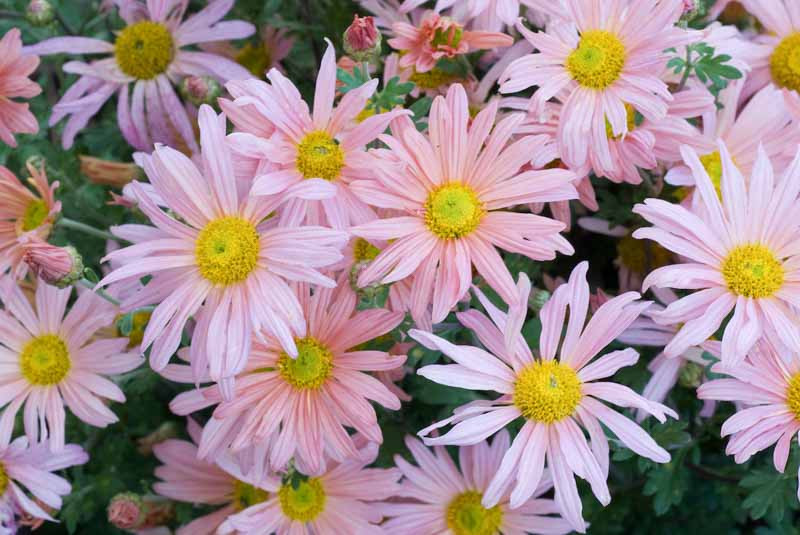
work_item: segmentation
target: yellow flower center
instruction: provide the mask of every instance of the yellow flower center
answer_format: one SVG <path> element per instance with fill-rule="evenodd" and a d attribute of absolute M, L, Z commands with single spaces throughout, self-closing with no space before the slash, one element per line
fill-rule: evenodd
<path fill-rule="evenodd" d="M 782 40 L 775 49 L 770 59 L 770 68 L 773 80 L 779 86 L 800 92 L 800 32 L 795 32 Z"/>
<path fill-rule="evenodd" d="M 456 535 L 497 535 L 502 521 L 502 512 L 499 506 L 495 506 L 490 509 L 484 508 L 481 503 L 482 495 L 475 491 L 466 491 L 456 496 L 447 508 L 446 515 L 447 527 Z"/>
<path fill-rule="evenodd" d="M 232 502 L 237 511 L 239 511 L 263 502 L 267 500 L 269 496 L 268 492 L 252 485 L 238 480 L 236 480 L 234 484 L 234 494 Z"/>
<path fill-rule="evenodd" d="M 324 131 L 315 131 L 306 135 L 298 145 L 298 152 L 296 163 L 299 172 L 306 178 L 320 178 L 331 181 L 338 178 L 344 165 L 345 156 L 337 141 Z"/>
<path fill-rule="evenodd" d="M 300 482 L 296 489 L 290 482 L 283 485 L 278 492 L 279 501 L 283 512 L 286 517 L 301 522 L 308 522 L 313 520 L 324 510 L 326 499 L 325 491 L 319 479 L 313 478 Z"/>
<path fill-rule="evenodd" d="M 566 67 L 571 76 L 582 86 L 597 90 L 605 89 L 614 83 L 619 77 L 624 67 L 626 60 L 626 50 L 620 39 L 613 34 L 603 30 L 589 30 L 582 34 L 577 48 L 571 53 L 566 62 Z"/>
<path fill-rule="evenodd" d="M 250 43 L 248 43 L 239 50 L 235 57 L 235 61 L 249 70 L 256 78 L 261 78 L 265 75 L 265 71 L 271 66 L 271 52 L 268 47 L 262 43 L 255 46 Z"/>
<path fill-rule="evenodd" d="M 225 286 L 240 282 L 246 279 L 256 266 L 260 249 L 259 244 L 259 237 L 255 227 L 249 222 L 239 217 L 229 216 L 210 221 L 200 232 L 196 242 L 195 254 L 197 263 L 202 276 L 213 283 Z"/>
<path fill-rule="evenodd" d="M 785 275 L 782 263 L 769 248 L 759 244 L 740 245 L 732 249 L 723 263 L 721 269 L 728 288 L 735 294 L 751 298 L 765 298 L 773 295 L 783 284 Z"/>
<path fill-rule="evenodd" d="M 671 264 L 672 257 L 671 253 L 656 243 L 648 240 L 639 240 L 634 238 L 629 234 L 618 241 L 617 246 L 617 253 L 620 260 L 623 265 L 635 273 L 644 274 L 654 269 Z"/>
<path fill-rule="evenodd" d="M 333 355 L 325 346 L 312 337 L 295 340 L 299 355 L 294 359 L 285 353 L 281 353 L 277 366 L 282 377 L 290 384 L 298 389 L 318 389 L 326 382 L 331 375 L 333 367 Z"/>
<path fill-rule="evenodd" d="M 115 44 L 115 55 L 118 66 L 124 73 L 134 78 L 142 80 L 149 80 L 165 72 L 174 58 L 175 50 L 174 42 L 169 30 L 166 26 L 160 23 L 151 21 L 142 21 L 125 27 L 117 36 Z"/>
<path fill-rule="evenodd" d="M 355 262 L 366 262 L 374 260 L 380 253 L 380 249 L 376 247 L 363 238 L 357 238 L 353 247 L 353 256 Z"/>
<path fill-rule="evenodd" d="M 23 232 L 28 232 L 37 228 L 45 221 L 49 212 L 46 202 L 41 199 L 36 199 L 28 203 L 21 221 L 21 228 Z"/>
<path fill-rule="evenodd" d="M 538 361 L 524 369 L 520 372 L 515 383 L 513 398 L 514 403 L 520 410 L 525 418 L 535 421 L 550 424 L 561 420 L 574 413 L 582 397 L 580 381 L 575 371 L 570 367 L 554 360 L 548 361 Z"/>
<path fill-rule="evenodd" d="M 128 335 L 129 342 L 127 347 L 130 349 L 140 345 L 143 339 L 144 331 L 150 319 L 152 312 L 150 311 L 138 311 L 133 314 L 131 329 Z M 118 338 L 124 336 L 118 327 L 116 323 L 121 316 L 118 316 L 115 320 L 115 334 Z"/>
<path fill-rule="evenodd" d="M 722 163 L 719 151 L 714 152 L 700 157 L 700 160 L 704 168 L 708 174 L 719 198 L 722 198 L 721 188 L 722 172 Z"/>
<path fill-rule="evenodd" d="M 458 75 L 447 72 L 439 68 L 435 67 L 427 72 L 419 73 L 414 69 L 409 79 L 412 82 L 418 87 L 424 90 L 433 90 L 445 85 L 449 85 L 455 82 L 462 80 Z"/>
<path fill-rule="evenodd" d="M 800 421 L 800 373 L 796 373 L 791 378 L 788 384 L 786 392 L 787 404 L 788 408 L 795 416 Z"/>
<path fill-rule="evenodd" d="M 425 222 L 430 231 L 442 239 L 461 238 L 471 233 L 479 225 L 485 213 L 483 206 L 473 189 L 460 183 L 450 183 L 439 187 L 431 192 L 425 204 Z"/>
<path fill-rule="evenodd" d="M 10 480 L 4 468 L 4 465 L 0 464 L 0 497 L 4 494 L 8 486 Z"/>
<path fill-rule="evenodd" d="M 71 362 L 66 344 L 59 336 L 52 334 L 45 334 L 32 339 L 24 346 L 20 356 L 20 366 L 22 374 L 30 384 L 43 386 L 57 384 L 62 381 L 71 368 Z"/>
<path fill-rule="evenodd" d="M 629 104 L 625 103 L 624 106 L 626 111 L 626 115 L 627 127 L 628 132 L 632 132 L 636 128 L 635 116 L 636 110 Z M 617 140 L 621 139 L 622 135 L 614 135 L 612 125 L 606 117 L 605 122 L 605 126 L 607 138 L 610 140 Z"/>

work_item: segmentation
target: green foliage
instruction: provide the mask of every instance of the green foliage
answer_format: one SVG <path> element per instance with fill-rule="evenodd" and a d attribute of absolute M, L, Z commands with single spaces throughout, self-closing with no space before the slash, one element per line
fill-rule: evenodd
<path fill-rule="evenodd" d="M 667 65 L 676 74 L 682 74 L 681 87 L 693 73 L 702 84 L 706 85 L 713 95 L 718 96 L 720 91 L 726 88 L 730 81 L 742 78 L 742 73 L 736 68 L 727 64 L 732 58 L 729 54 L 715 55 L 715 48 L 703 42 L 686 46 L 685 57 L 675 57 L 670 60 Z"/>

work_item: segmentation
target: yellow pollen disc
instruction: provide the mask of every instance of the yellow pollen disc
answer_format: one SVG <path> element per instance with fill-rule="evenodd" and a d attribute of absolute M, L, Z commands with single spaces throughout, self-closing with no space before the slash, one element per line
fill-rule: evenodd
<path fill-rule="evenodd" d="M 325 346 L 313 338 L 308 337 L 295 340 L 298 351 L 298 357 L 294 359 L 282 352 L 277 364 L 277 368 L 284 379 L 297 389 L 318 389 L 326 382 L 331 375 L 333 367 L 333 355 Z"/>
<path fill-rule="evenodd" d="M 626 60 L 626 48 L 617 36 L 604 30 L 589 30 L 582 34 L 577 48 L 571 53 L 566 62 L 566 68 L 575 81 L 582 86 L 597 90 L 605 89 L 614 83 L 619 77 L 624 67 Z"/>
<path fill-rule="evenodd" d="M 535 421 L 550 424 L 561 420 L 574 413 L 582 397 L 580 381 L 576 373 L 572 368 L 552 359 L 551 361 L 538 361 L 524 369 L 520 372 L 515 383 L 513 398 L 514 403 L 520 410 L 525 418 Z"/>
<path fill-rule="evenodd" d="M 331 181 L 338 178 L 345 163 L 344 153 L 336 140 L 323 131 L 315 131 L 306 135 L 296 148 L 298 152 L 296 162 L 299 172 L 306 178 L 320 178 Z"/>
<path fill-rule="evenodd" d="M 264 77 L 266 70 L 271 66 L 271 51 L 262 43 L 256 46 L 248 43 L 239 50 L 235 57 L 235 61 L 250 71 L 254 75 L 259 78 Z"/>
<path fill-rule="evenodd" d="M 143 339 L 144 331 L 152 314 L 150 311 L 138 311 L 133 314 L 131 329 L 127 337 L 129 338 L 128 349 L 139 346 Z M 124 336 L 117 327 L 114 334 L 118 337 L 122 337 Z M 115 327 L 116 325 L 116 321 L 122 316 L 118 316 L 115 320 Z"/>
<path fill-rule="evenodd" d="M 160 23 L 151 21 L 142 21 L 125 27 L 117 36 L 115 44 L 115 55 L 118 66 L 126 74 L 134 78 L 142 80 L 149 80 L 165 72 L 174 58 L 175 50 L 173 39 L 169 30 L 166 26 Z"/>
<path fill-rule="evenodd" d="M 482 496 L 478 491 L 466 491 L 456 496 L 447 508 L 446 515 L 447 527 L 456 535 L 497 535 L 502 521 L 502 512 L 499 505 L 486 510 L 481 504 Z"/>
<path fill-rule="evenodd" d="M 722 172 L 722 161 L 719 151 L 714 152 L 700 157 L 700 160 L 704 168 L 708 174 L 719 198 L 722 198 L 721 188 Z"/>
<path fill-rule="evenodd" d="M 279 501 L 284 515 L 290 519 L 302 522 L 308 522 L 313 520 L 324 510 L 326 499 L 325 491 L 319 479 L 313 478 L 300 482 L 297 488 L 293 488 L 292 483 L 287 483 L 282 486 L 278 492 Z"/>
<path fill-rule="evenodd" d="M 252 485 L 238 480 L 236 480 L 234 484 L 234 494 L 232 502 L 237 511 L 239 511 L 263 502 L 267 500 L 269 496 L 268 492 Z"/>
<path fill-rule="evenodd" d="M 800 373 L 795 373 L 789 381 L 786 392 L 787 405 L 789 409 L 795 416 L 800 421 Z"/>
<path fill-rule="evenodd" d="M 66 344 L 59 336 L 52 334 L 45 334 L 32 339 L 24 346 L 20 356 L 20 366 L 22 374 L 30 384 L 43 386 L 57 384 L 62 381 L 71 368 L 71 362 Z"/>
<path fill-rule="evenodd" d="M 654 269 L 671 264 L 672 257 L 671 253 L 656 243 L 648 240 L 640 240 L 633 238 L 630 234 L 620 239 L 617 245 L 617 253 L 620 260 L 623 265 L 635 273 L 644 274 Z"/>
<path fill-rule="evenodd" d="M 49 212 L 46 202 L 40 199 L 36 199 L 28 203 L 21 221 L 21 228 L 24 233 L 38 228 L 44 221 L 46 219 Z"/>
<path fill-rule="evenodd" d="M 473 189 L 460 183 L 450 183 L 439 187 L 431 192 L 425 204 L 425 222 L 430 231 L 442 239 L 448 239 L 461 238 L 473 232 L 482 220 L 485 213 L 483 206 Z"/>
<path fill-rule="evenodd" d="M 450 73 L 435 67 L 429 71 L 421 73 L 417 72 L 415 68 L 408 80 L 412 82 L 418 87 L 424 90 L 433 90 L 445 85 L 449 85 L 463 79 L 457 75 Z"/>
<path fill-rule="evenodd" d="M 353 253 L 354 261 L 357 262 L 372 261 L 380 254 L 380 250 L 363 238 L 357 238 L 353 247 Z"/>
<path fill-rule="evenodd" d="M 627 129 L 629 133 L 633 131 L 636 127 L 635 116 L 635 109 L 629 104 L 625 103 L 624 105 L 626 113 Z M 607 138 L 611 140 L 619 140 L 623 136 L 619 135 L 615 136 L 613 132 L 613 128 L 611 124 L 607 118 L 605 120 L 605 126 Z"/>
<path fill-rule="evenodd" d="M 201 230 L 196 241 L 195 254 L 197 263 L 202 276 L 213 283 L 225 286 L 240 282 L 246 279 L 256 266 L 260 248 L 258 234 L 254 225 L 244 219 L 232 216 L 217 219 L 210 222 Z"/>
<path fill-rule="evenodd" d="M 772 296 L 783 284 L 785 275 L 782 263 L 769 248 L 759 244 L 749 244 L 736 247 L 730 251 L 721 268 L 723 276 L 730 291 L 738 295 L 751 298 L 764 298 Z"/>
<path fill-rule="evenodd" d="M 4 466 L 0 463 L 0 497 L 4 494 L 8 486 L 10 480 L 5 470 Z"/>
<path fill-rule="evenodd" d="M 770 59 L 770 68 L 773 80 L 778 86 L 797 91 L 800 91 L 800 32 L 795 32 L 782 40 L 775 49 Z"/>

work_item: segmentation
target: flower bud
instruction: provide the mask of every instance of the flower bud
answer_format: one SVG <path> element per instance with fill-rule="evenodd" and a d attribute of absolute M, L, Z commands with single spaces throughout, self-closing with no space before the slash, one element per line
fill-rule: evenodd
<path fill-rule="evenodd" d="M 145 436 L 137 440 L 138 445 L 137 449 L 140 454 L 145 455 L 151 455 L 153 446 L 164 441 L 178 436 L 178 428 L 175 422 L 171 421 L 168 421 L 161 424 L 157 429 Z"/>
<path fill-rule="evenodd" d="M 84 155 L 79 156 L 81 172 L 88 177 L 90 181 L 96 184 L 121 188 L 132 181 L 137 179 L 144 178 L 141 168 L 133 163 L 125 163 L 102 159 Z"/>
<path fill-rule="evenodd" d="M 702 382 L 705 370 L 703 366 L 689 360 L 680 371 L 679 380 L 680 385 L 687 388 L 698 388 Z"/>
<path fill-rule="evenodd" d="M 214 105 L 217 99 L 221 94 L 222 88 L 219 82 L 211 76 L 189 76 L 183 80 L 180 87 L 181 93 L 187 100 L 196 106 L 204 104 Z"/>
<path fill-rule="evenodd" d="M 26 241 L 23 245 L 25 251 L 23 259 L 34 274 L 48 284 L 61 288 L 68 287 L 83 278 L 84 265 L 82 257 L 73 246 L 59 247 L 47 243 L 33 238 Z"/>
<path fill-rule="evenodd" d="M 382 37 L 375 25 L 374 18 L 370 16 L 362 17 L 355 15 L 353 21 L 344 33 L 343 37 L 344 45 L 344 49 L 347 54 L 357 61 L 369 61 L 377 57 L 380 52 Z"/>
<path fill-rule="evenodd" d="M 27 21 L 34 26 L 43 26 L 48 24 L 54 20 L 55 13 L 52 4 L 47 0 L 31 0 L 26 8 L 25 15 Z"/>
<path fill-rule="evenodd" d="M 528 303 L 530 308 L 538 313 L 542 309 L 551 296 L 550 292 L 546 290 L 535 288 L 533 288 L 529 295 Z"/>
<path fill-rule="evenodd" d="M 174 516 L 174 506 L 172 502 L 156 496 L 143 496 L 130 492 L 124 492 L 114 496 L 107 507 L 107 516 L 109 523 L 120 529 L 132 531 L 151 529 L 168 523 Z"/>

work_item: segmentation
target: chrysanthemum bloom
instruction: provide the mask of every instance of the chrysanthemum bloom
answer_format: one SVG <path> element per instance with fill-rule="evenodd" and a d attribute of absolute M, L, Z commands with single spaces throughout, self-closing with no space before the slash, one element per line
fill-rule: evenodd
<path fill-rule="evenodd" d="M 438 13 L 449 8 L 460 8 L 467 12 L 464 14 L 471 19 L 478 17 L 482 15 L 487 21 L 487 26 L 493 26 L 490 21 L 497 19 L 508 26 L 512 26 L 517 19 L 519 15 L 521 4 L 525 4 L 527 0 L 466 0 L 462 2 L 457 2 L 457 0 L 437 0 L 434 10 Z M 401 9 L 403 12 L 407 12 L 425 3 L 428 0 L 404 0 Z"/>
<path fill-rule="evenodd" d="M 694 213 L 681 206 L 657 199 L 649 199 L 632 210 L 656 226 L 635 230 L 634 238 L 650 239 L 687 259 L 684 263 L 659 268 L 648 275 L 644 282 L 644 291 L 651 286 L 697 291 L 669 305 L 663 312 L 653 316 L 660 324 L 684 324 L 663 351 L 669 357 L 674 357 L 705 341 L 715 333 L 729 313 L 734 312 L 722 336 L 722 361 L 731 366 L 741 362 L 754 343 L 763 336 L 775 336 L 794 351 L 800 351 L 800 333 L 797 328 L 800 293 L 795 281 L 800 279 L 800 252 L 797 248 L 800 232 L 794 212 L 800 185 L 800 154 L 778 181 L 774 179 L 772 166 L 764 151 L 760 150 L 750 178 L 747 182 L 732 159 L 724 143 L 719 143 L 722 170 L 721 201 L 697 154 L 687 147 L 682 148 L 684 158 L 694 176 L 698 198 Z"/>
<path fill-rule="evenodd" d="M 234 81 L 226 86 L 235 99 L 231 102 L 222 101 L 221 105 L 240 132 L 231 135 L 231 147 L 235 154 L 258 163 L 258 175 L 253 184 L 252 194 L 271 196 L 290 190 L 299 192 L 298 197 L 281 208 L 278 216 L 281 225 L 323 224 L 346 230 L 350 225 L 376 218 L 374 212 L 350 192 L 350 182 L 370 171 L 362 169 L 366 145 L 383 132 L 394 117 L 408 112 L 401 110 L 375 115 L 354 126 L 354 121 L 376 89 L 379 80 L 372 80 L 345 95 L 337 107 L 333 108 L 337 71 L 334 47 L 330 43 L 322 60 L 317 82 L 312 115 L 296 87 L 283 75 L 274 69 L 268 73 L 269 84 L 258 80 Z"/>
<path fill-rule="evenodd" d="M 779 350 L 765 340 L 758 343 L 748 355 L 748 361 L 732 366 L 722 366 L 715 369 L 732 377 L 710 381 L 699 388 L 698 395 L 701 399 L 741 402 L 746 407 L 739 410 L 724 423 L 721 429 L 721 436 L 731 436 L 725 451 L 729 455 L 733 455 L 736 463 L 744 463 L 754 454 L 775 444 L 773 462 L 777 471 L 784 472 L 791 447 L 791 442 L 800 430 L 800 359 L 795 351 Z"/>
<path fill-rule="evenodd" d="M 428 12 L 417 26 L 400 21 L 391 26 L 395 36 L 387 41 L 390 46 L 403 53 L 399 63 L 401 67 L 414 67 L 417 72 L 423 73 L 432 70 L 440 59 L 451 58 L 477 50 L 511 46 L 514 39 L 504 33 L 465 30 L 462 24 L 447 17 L 443 17 L 434 12 Z"/>
<path fill-rule="evenodd" d="M 606 381 L 596 381 L 638 361 L 638 353 L 630 348 L 609 353 L 590 363 L 593 358 L 632 323 L 651 303 L 637 301 L 639 294 L 631 292 L 609 300 L 598 308 L 584 329 L 589 303 L 589 286 L 585 279 L 589 263 L 583 262 L 573 270 L 568 283 L 558 287 L 541 311 L 542 331 L 537 359 L 522 337 L 521 330 L 528 306 L 530 283 L 524 274 L 520 274 L 519 295 L 506 314 L 497 309 L 481 293 L 477 295 L 493 320 L 474 310 L 459 313 L 459 321 L 474 332 L 489 351 L 469 346 L 456 346 L 437 336 L 417 330 L 410 331 L 411 336 L 427 347 L 440 350 L 457 364 L 424 366 L 418 373 L 438 383 L 463 388 L 500 392 L 503 396 L 493 401 L 481 400 L 459 407 L 452 416 L 421 431 L 428 445 L 475 445 L 521 416 L 525 422 L 503 459 L 481 501 L 484 508 L 495 507 L 513 483 L 509 508 L 519 508 L 533 495 L 540 482 L 546 461 L 554 481 L 556 502 L 563 516 L 576 531 L 585 531 L 581 502 L 573 474 L 587 479 L 596 497 L 605 505 L 611 500 L 606 481 L 608 470 L 608 441 L 601 427 L 601 422 L 629 448 L 638 454 L 660 463 L 669 462 L 670 455 L 635 423 L 607 406 L 601 401 L 644 410 L 664 422 L 666 414 L 677 417 L 671 409 L 642 397 L 626 386 Z M 431 430 L 453 423 L 453 428 L 441 437 L 430 438 Z M 570 309 L 564 340 L 561 344 L 567 305 Z M 589 433 L 590 443 L 585 439 L 584 430 Z M 560 344 L 559 359 L 555 358 Z"/>
<path fill-rule="evenodd" d="M 650 120 L 658 120 L 666 115 L 668 102 L 672 97 L 661 78 L 669 56 L 665 50 L 694 40 L 694 34 L 675 26 L 682 13 L 682 0 L 642 0 L 631 4 L 626 0 L 566 0 L 571 24 L 551 25 L 547 32 L 533 33 L 518 23 L 518 29 L 540 52 L 515 60 L 501 78 L 500 93 L 512 93 L 534 86 L 539 86 L 531 100 L 532 109 L 542 110 L 544 103 L 556 96 L 564 105 L 558 136 L 565 160 L 569 166 L 580 166 L 587 160 L 590 150 L 603 168 L 611 168 L 613 163 L 608 140 L 605 135 L 607 123 L 613 136 L 624 136 L 629 132 L 626 104 Z"/>
<path fill-rule="evenodd" d="M 405 361 L 406 355 L 390 355 L 384 351 L 367 351 L 359 349 L 360 345 L 389 332 L 400 324 L 404 314 L 381 309 L 356 311 L 356 296 L 345 284 L 333 289 L 315 287 L 312 295 L 309 285 L 298 285 L 297 294 L 309 328 L 293 341 L 300 354 L 292 359 L 274 336 L 255 342 L 243 373 L 237 380 L 237 396 L 229 401 L 222 401 L 218 387 L 212 386 L 180 394 L 170 405 L 174 413 L 183 415 L 219 403 L 204 429 L 200 445 L 200 457 L 213 458 L 230 446 L 235 453 L 262 444 L 270 448 L 269 461 L 275 471 L 284 469 L 292 456 L 306 474 L 315 474 L 323 469 L 323 453 L 338 462 L 356 454 L 357 449 L 344 427 L 356 429 L 372 442 L 382 443 L 382 436 L 375 411 L 367 400 L 372 400 L 391 410 L 398 410 L 401 402 L 381 382 L 363 372 L 394 369 Z M 164 371 L 168 378 L 189 382 L 193 379 L 176 364 Z"/>
<path fill-rule="evenodd" d="M 71 486 L 67 480 L 52 473 L 69 467 L 86 463 L 89 457 L 80 446 L 73 444 L 66 445 L 60 451 L 54 452 L 49 449 L 46 443 L 29 444 L 27 437 L 19 437 L 9 444 L 6 441 L 0 450 L 0 501 L 10 504 L 18 515 L 52 521 L 56 521 L 44 508 L 59 510 L 62 504 L 62 496 L 70 494 Z"/>
<path fill-rule="evenodd" d="M 379 137 L 390 149 L 373 152 L 374 179 L 354 181 L 352 188 L 364 201 L 379 207 L 398 210 L 404 215 L 370 222 L 351 229 L 351 233 L 369 240 L 395 240 L 360 275 L 358 284 L 365 286 L 377 281 L 387 285 L 413 275 L 411 312 L 415 319 L 422 318 L 432 302 L 432 322 L 441 322 L 457 302 L 467 294 L 472 280 L 472 266 L 508 303 L 517 298 L 514 282 L 495 247 L 522 254 L 536 260 L 552 260 L 557 252 L 572 254 L 573 248 L 559 233 L 564 227 L 563 223 L 532 214 L 514 213 L 502 209 L 520 204 L 571 199 L 576 197 L 573 172 L 560 169 L 520 172 L 522 166 L 533 159 L 546 142 L 546 136 L 527 136 L 509 144 L 512 134 L 525 116 L 516 113 L 503 120 L 492 130 L 497 112 L 497 102 L 490 104 L 470 122 L 466 93 L 460 84 L 451 87 L 446 97 L 437 97 L 432 104 L 427 138 L 417 131 L 410 119 L 403 116 L 392 123 L 392 136 Z"/>
<path fill-rule="evenodd" d="M 17 147 L 14 133 L 37 133 L 39 126 L 35 116 L 30 112 L 28 103 L 16 102 L 11 98 L 19 98 L 30 99 L 41 93 L 41 87 L 27 77 L 39 66 L 39 57 L 29 55 L 21 56 L 22 44 L 19 28 L 12 28 L 0 40 L 0 99 L 0 140 L 12 147 Z"/>
<path fill-rule="evenodd" d="M 747 80 L 743 79 L 732 82 L 719 96 L 723 107 L 718 111 L 715 107 L 703 115 L 703 128 L 702 135 L 698 132 L 693 141 L 689 138 L 675 139 L 675 147 L 680 147 L 681 141 L 695 149 L 718 194 L 721 192 L 722 163 L 716 141 L 723 140 L 734 162 L 743 175 L 749 176 L 753 171 L 759 148 L 761 146 L 776 169 L 783 169 L 790 163 L 800 143 L 800 130 L 785 104 L 780 91 L 773 86 L 766 87 L 753 96 L 738 114 L 740 98 Z M 689 166 L 681 164 L 671 168 L 665 176 L 666 183 L 682 186 L 695 186 L 695 180 Z"/>
<path fill-rule="evenodd" d="M 553 487 L 548 475 L 543 477 L 532 497 L 515 509 L 509 508 L 509 494 L 508 489 L 495 506 L 486 509 L 481 502 L 493 476 L 499 470 L 503 457 L 509 449 L 509 433 L 504 430 L 499 432 L 490 445 L 488 441 L 459 448 L 459 470 L 445 448 L 441 446 L 434 447 L 432 452 L 416 439 L 407 436 L 405 443 L 419 466 L 414 466 L 397 454 L 394 461 L 405 477 L 393 502 L 381 504 L 380 508 L 388 518 L 382 525 L 385 532 L 395 535 L 409 535 L 441 533 L 464 535 L 484 535 L 533 533 L 554 535 L 570 533 L 572 529 L 569 523 L 558 517 L 558 508 L 552 500 L 537 498 Z"/>
<path fill-rule="evenodd" d="M 113 54 L 108 58 L 91 62 L 74 61 L 64 64 L 64 71 L 81 76 L 65 93 L 53 109 L 49 124 L 53 125 L 70 115 L 62 136 L 63 148 L 71 148 L 75 136 L 114 94 L 118 94 L 117 119 L 121 132 L 130 145 L 139 150 L 151 152 L 154 143 L 163 143 L 197 152 L 197 144 L 189 114 L 172 86 L 186 76 L 203 75 L 214 77 L 222 83 L 232 79 L 247 79 L 250 75 L 248 71 L 233 61 L 215 54 L 185 50 L 189 46 L 201 43 L 249 37 L 255 30 L 252 24 L 241 21 L 218 22 L 232 7 L 234 0 L 212 0 L 206 8 L 182 22 L 188 0 L 149 0 L 145 3 L 140 0 L 118 0 L 119 14 L 128 25 L 117 33 L 113 43 L 87 37 L 59 37 L 46 40 L 23 49 L 28 54 Z"/>
<path fill-rule="evenodd" d="M 245 475 L 230 454 L 222 454 L 213 463 L 199 459 L 197 447 L 201 430 L 193 420 L 189 419 L 187 428 L 192 441 L 170 439 L 153 446 L 153 453 L 163 465 L 156 468 L 155 476 L 161 480 L 152 486 L 159 495 L 178 501 L 221 507 L 215 511 L 198 518 L 178 529 L 175 535 L 215 535 L 220 525 L 231 515 L 265 501 L 281 487 L 280 479 L 263 470 L 260 474 L 256 469 Z"/>
<path fill-rule="evenodd" d="M 230 58 L 246 68 L 257 78 L 263 78 L 266 72 L 274 68 L 284 72 L 281 62 L 288 56 L 295 42 L 294 38 L 288 35 L 288 30 L 284 28 L 275 28 L 265 25 L 259 30 L 257 43 L 249 42 L 239 48 L 228 42 L 218 42 L 208 43 L 201 46 L 203 50 Z"/>
<path fill-rule="evenodd" d="M 103 427 L 118 420 L 104 402 L 104 398 L 124 403 L 125 395 L 114 383 L 105 377 L 131 371 L 143 362 L 139 354 L 126 352 L 127 338 L 94 339 L 95 332 L 112 323 L 116 313 L 115 307 L 92 292 L 83 292 L 65 316 L 66 306 L 72 292 L 71 288 L 61 290 L 40 282 L 35 291 L 35 311 L 13 278 L 0 278 L 0 300 L 6 310 L 0 311 L 0 356 L 5 366 L 0 375 L 2 402 L 5 408 L 0 419 L 0 444 L 10 438 L 17 412 L 25 404 L 25 432 L 32 443 L 49 438 L 53 450 L 64 448 L 65 404 L 76 417 L 93 426 Z"/>
<path fill-rule="evenodd" d="M 387 499 L 395 495 L 398 490 L 397 482 L 401 475 L 398 469 L 365 468 L 377 459 L 378 447 L 374 444 L 369 444 L 359 451 L 356 456 L 339 463 L 330 463 L 328 470 L 321 474 L 301 479 L 295 488 L 291 481 L 286 481 L 277 492 L 263 502 L 231 516 L 224 522 L 219 531 L 220 535 L 258 535 L 269 533 L 280 535 L 344 535 L 385 533 L 378 525 L 383 517 L 374 502 Z"/>
<path fill-rule="evenodd" d="M 142 351 L 151 348 L 150 361 L 154 370 L 162 370 L 179 345 L 185 324 L 191 315 L 198 321 L 192 335 L 191 360 L 198 375 L 209 366 L 211 379 L 221 383 L 226 397 L 233 395 L 233 377 L 244 368 L 249 354 L 252 335 L 264 329 L 279 340 L 285 350 L 294 358 L 299 353 L 292 336 L 305 334 L 305 324 L 299 304 L 285 280 L 309 281 L 332 287 L 335 283 L 315 269 L 341 260 L 340 250 L 346 242 L 345 233 L 319 227 L 277 228 L 266 218 L 281 201 L 271 202 L 237 191 L 231 155 L 225 137 L 225 115 L 216 115 L 208 105 L 200 108 L 199 121 L 204 169 L 200 171 L 191 160 L 177 150 L 158 145 L 151 156 L 142 156 L 141 161 L 154 189 L 180 220 L 161 210 L 136 182 L 129 184 L 138 194 L 139 208 L 156 226 L 123 225 L 111 231 L 134 245 L 110 253 L 105 259 L 121 263 L 100 282 L 100 286 L 152 275 L 152 280 L 135 294 L 123 300 L 121 310 L 125 313 L 146 305 L 157 304 L 143 336 Z"/>
<path fill-rule="evenodd" d="M 17 278 L 23 277 L 27 271 L 23 259 L 25 252 L 23 236 L 27 235 L 46 242 L 55 220 L 61 210 L 61 202 L 55 200 L 54 192 L 60 183 L 48 184 L 44 164 L 38 169 L 31 163 L 27 163 L 27 169 L 31 176 L 28 181 L 36 191 L 37 195 L 24 186 L 19 179 L 5 167 L 0 166 L 0 275 L 9 270 Z"/>

